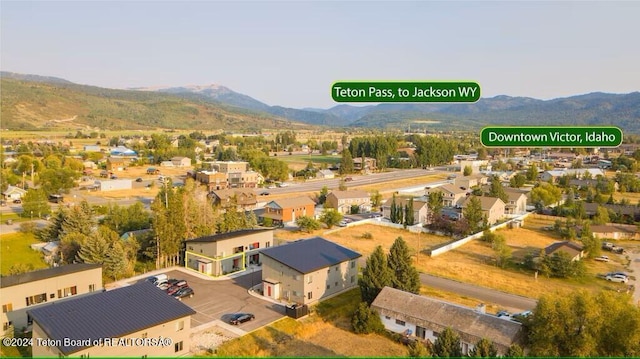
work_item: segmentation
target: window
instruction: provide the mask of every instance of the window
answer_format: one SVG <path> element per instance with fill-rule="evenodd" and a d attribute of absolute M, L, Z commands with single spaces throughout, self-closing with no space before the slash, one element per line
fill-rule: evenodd
<path fill-rule="evenodd" d="M 90 357 L 89 354 L 83 354 L 79 357 L 82 358 L 89 358 Z"/>
<path fill-rule="evenodd" d="M 2 312 L 4 313 L 11 312 L 13 310 L 12 307 L 12 303 L 9 303 L 2 306 Z"/>
<path fill-rule="evenodd" d="M 312 283 L 313 279 L 312 281 L 312 275 L 308 275 L 310 276 L 307 276 L 307 284 L 308 284 Z"/>
<path fill-rule="evenodd" d="M 440 336 L 438 335 L 441 333 L 434 331 L 432 336 L 436 338 Z"/>
<path fill-rule="evenodd" d="M 61 290 L 58 290 L 58 298 L 62 298 L 67 297 L 71 295 L 75 295 L 77 294 L 77 290 L 76 286 L 71 287 L 65 288 Z"/>
<path fill-rule="evenodd" d="M 175 353 L 176 352 L 178 352 L 183 350 L 183 341 L 181 341 L 174 344 Z"/>
<path fill-rule="evenodd" d="M 55 293 L 51 293 L 49 297 L 51 299 L 55 299 Z"/>
<path fill-rule="evenodd" d="M 355 268 L 356 262 L 354 259 L 352 262 L 351 260 L 351 268 Z"/>
<path fill-rule="evenodd" d="M 336 273 L 339 269 L 339 266 L 336 266 L 335 269 Z"/>
<path fill-rule="evenodd" d="M 89 292 L 91 292 L 95 291 L 95 284 L 90 284 L 89 287 Z"/>
<path fill-rule="evenodd" d="M 188 249 L 192 251 L 193 250 L 193 246 L 189 246 Z"/>
<path fill-rule="evenodd" d="M 47 297 L 45 292 L 41 294 L 29 297 L 26 297 L 26 305 L 29 306 L 45 302 L 47 301 Z"/>
<path fill-rule="evenodd" d="M 180 331 L 184 329 L 184 321 L 180 320 L 182 321 L 177 322 L 176 325 L 176 331 Z"/>
<path fill-rule="evenodd" d="M 330 289 L 330 285 L 328 284 L 327 283 L 326 290 L 329 290 Z"/>
<path fill-rule="evenodd" d="M 293 279 L 297 281 L 300 280 L 300 275 L 293 275 Z"/>
<path fill-rule="evenodd" d="M 404 321 L 397 319 L 396 318 L 395 323 L 398 325 L 405 326 L 406 323 Z"/>
<path fill-rule="evenodd" d="M 307 299 L 312 299 L 312 292 L 311 291 L 307 293 Z"/>
<path fill-rule="evenodd" d="M 334 287 L 337 287 L 338 286 L 338 282 L 337 281 L 334 283 Z"/>
<path fill-rule="evenodd" d="M 351 283 L 355 283 L 355 275 L 352 275 L 350 278 Z"/>
<path fill-rule="evenodd" d="M 250 244 L 249 249 L 256 249 L 260 248 L 260 246 L 259 242 L 255 242 Z"/>
<path fill-rule="evenodd" d="M 271 243 L 270 242 L 266 242 L 265 245 L 266 249 L 267 248 L 271 247 Z"/>

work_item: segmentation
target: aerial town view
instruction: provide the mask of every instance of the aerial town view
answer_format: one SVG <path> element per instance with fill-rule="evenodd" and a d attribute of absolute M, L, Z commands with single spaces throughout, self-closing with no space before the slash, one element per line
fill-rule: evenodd
<path fill-rule="evenodd" d="M 640 2 L 256 1 L 7 1 L 0 2 L 0 251 L 1 357 L 603 357 L 640 357 L 640 46 Z"/>

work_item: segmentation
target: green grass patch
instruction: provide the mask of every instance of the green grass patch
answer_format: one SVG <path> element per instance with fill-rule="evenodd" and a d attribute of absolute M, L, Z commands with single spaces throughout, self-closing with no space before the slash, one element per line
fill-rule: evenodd
<path fill-rule="evenodd" d="M 293 337 L 300 328 L 302 324 L 291 318 L 286 317 L 266 327 L 257 330 L 239 338 L 223 343 L 217 350 L 217 355 L 221 357 L 231 357 L 262 356 L 269 355 L 278 344 L 282 344 L 292 339 Z"/>
<path fill-rule="evenodd" d="M 48 268 L 48 265 L 44 262 L 42 253 L 31 249 L 30 245 L 39 242 L 32 233 L 9 233 L 0 236 L 0 273 L 3 275 L 8 275 L 10 268 L 15 264 L 21 263 L 31 265 L 35 269 Z"/>
<path fill-rule="evenodd" d="M 321 163 L 332 164 L 339 163 L 341 160 L 341 156 L 325 155 L 326 156 L 320 155 L 280 155 L 276 157 L 276 158 L 285 162 L 300 162 L 307 163 L 310 161 L 314 163 L 318 163 L 323 164 Z"/>
<path fill-rule="evenodd" d="M 353 314 L 361 300 L 360 288 L 354 288 L 354 289 L 334 297 L 321 302 L 313 308 L 314 312 L 326 322 L 329 322 L 340 328 L 351 330 L 351 321 Z"/>

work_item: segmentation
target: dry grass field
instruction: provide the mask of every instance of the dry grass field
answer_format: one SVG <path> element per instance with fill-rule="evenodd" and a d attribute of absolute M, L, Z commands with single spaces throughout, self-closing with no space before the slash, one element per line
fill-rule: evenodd
<path fill-rule="evenodd" d="M 640 201 L 640 193 L 634 193 L 624 192 L 626 193 L 615 192 L 613 195 L 614 200 L 617 201 L 624 199 L 628 200 L 631 204 L 635 205 L 639 203 Z"/>
<path fill-rule="evenodd" d="M 551 231 L 544 230 L 544 227 L 552 226 L 557 217 L 545 216 L 530 216 L 525 222 L 524 228 L 498 230 L 497 233 L 505 237 L 507 244 L 512 248 L 513 264 L 504 270 L 495 264 L 495 254 L 489 244 L 476 240 L 456 249 L 436 257 L 430 257 L 423 252 L 414 257 L 417 269 L 421 272 L 534 298 L 543 293 L 555 292 L 568 293 L 580 288 L 589 290 L 616 289 L 616 285 L 597 278 L 595 274 L 624 269 L 625 258 L 617 255 L 609 255 L 613 261 L 606 263 L 598 262 L 588 258 L 584 259 L 588 273 L 587 277 L 580 279 L 567 279 L 547 278 L 541 275 L 536 279 L 531 271 L 521 268 L 520 263 L 527 253 L 536 252 L 554 242 L 561 240 L 559 236 Z M 418 246 L 423 249 L 448 241 L 448 237 L 423 234 L 418 235 L 404 230 L 367 224 L 343 229 L 324 235 L 325 229 L 310 233 L 282 230 L 276 231 L 276 238 L 283 240 L 292 240 L 320 235 L 328 239 L 359 252 L 366 259 L 376 246 L 381 245 L 387 252 L 397 236 L 401 236 L 407 241 L 415 256 Z M 473 305 L 477 300 L 458 296 L 452 293 L 444 293 L 445 299 L 465 305 Z M 372 235 L 372 239 L 365 239 L 361 236 L 367 232 Z"/>

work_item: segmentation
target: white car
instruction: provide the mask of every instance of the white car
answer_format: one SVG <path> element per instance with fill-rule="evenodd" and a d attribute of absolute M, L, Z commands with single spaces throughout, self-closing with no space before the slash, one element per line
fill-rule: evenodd
<path fill-rule="evenodd" d="M 609 260 L 610 260 L 608 256 L 604 255 L 600 256 L 595 258 L 596 261 L 609 262 Z"/>
<path fill-rule="evenodd" d="M 627 283 L 628 279 L 628 277 L 621 274 L 615 274 L 611 275 L 611 274 L 605 277 L 606 280 L 614 282 Z"/>

